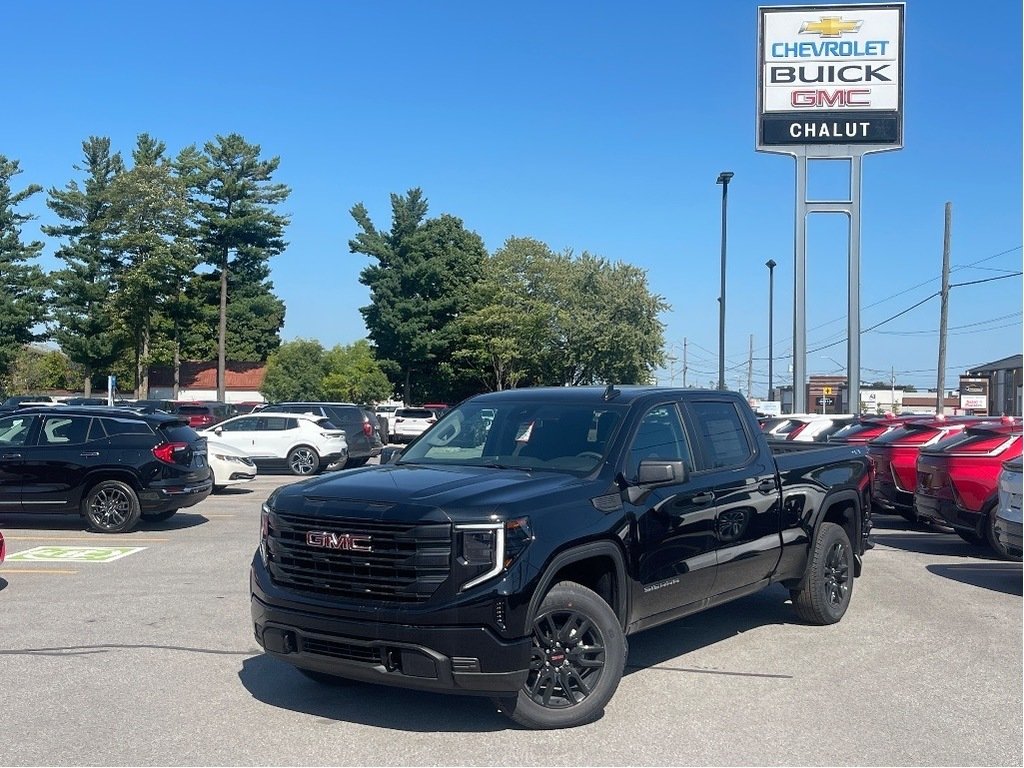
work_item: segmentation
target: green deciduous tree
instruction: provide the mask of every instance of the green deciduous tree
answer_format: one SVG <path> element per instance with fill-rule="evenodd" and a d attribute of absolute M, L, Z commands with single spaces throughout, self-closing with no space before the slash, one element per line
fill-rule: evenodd
<path fill-rule="evenodd" d="M 284 343 L 269 357 L 261 394 L 271 402 L 293 400 L 320 400 L 323 396 L 323 384 L 327 369 L 325 362 L 324 349 L 318 341 L 301 339 Z"/>
<path fill-rule="evenodd" d="M 28 198 L 42 190 L 42 186 L 31 184 L 18 192 L 12 191 L 11 182 L 21 172 L 18 161 L 0 155 L 0 375 L 5 375 L 22 345 L 45 337 L 45 331 L 39 327 L 47 318 L 45 296 L 49 280 L 35 261 L 45 245 L 40 241 L 22 242 L 22 225 L 31 220 L 33 216 L 16 212 L 17 207 Z"/>
<path fill-rule="evenodd" d="M 261 146 L 247 143 L 239 134 L 231 134 L 206 143 L 201 153 L 194 146 L 183 150 L 176 159 L 179 171 L 191 187 L 197 208 L 200 247 L 203 259 L 213 267 L 219 278 L 218 350 L 218 399 L 224 399 L 224 374 L 227 346 L 229 275 L 244 263 L 259 265 L 285 249 L 283 236 L 288 217 L 276 212 L 276 206 L 284 202 L 290 191 L 286 185 L 272 182 L 272 177 L 279 165 L 279 158 L 261 159 Z"/>
<path fill-rule="evenodd" d="M 575 259 L 570 252 L 555 254 L 543 243 L 527 238 L 512 238 L 484 264 L 484 277 L 476 287 L 474 308 L 459 320 L 463 343 L 456 359 L 488 388 L 500 389 L 522 385 L 578 385 L 602 382 L 646 383 L 663 358 L 663 327 L 657 315 L 669 308 L 662 298 L 648 291 L 645 272 L 633 266 L 609 261 L 586 253 Z"/>
<path fill-rule="evenodd" d="M 349 243 L 350 251 L 370 257 L 376 261 L 361 270 L 360 281 L 370 289 L 371 303 L 360 310 L 383 366 L 390 372 L 398 369 L 397 381 L 402 388 L 407 402 L 413 402 L 413 375 L 417 376 L 417 394 L 422 397 L 439 396 L 443 378 L 439 375 L 451 363 L 459 341 L 456 319 L 471 307 L 471 287 L 479 278 L 486 253 L 480 236 L 465 229 L 461 220 L 449 214 L 425 221 L 428 203 L 417 187 L 403 196 L 392 194 L 392 226 L 389 232 L 377 231 L 364 205 L 358 202 L 350 211 L 360 230 Z"/>
<path fill-rule="evenodd" d="M 376 360 L 372 349 L 367 340 L 360 340 L 350 345 L 335 347 L 327 352 L 324 357 L 326 372 L 322 387 L 324 399 L 360 403 L 370 403 L 388 399 L 393 394 L 393 387 Z"/>
<path fill-rule="evenodd" d="M 121 330 L 115 326 L 109 301 L 117 262 L 110 250 L 109 191 L 114 179 L 124 170 L 120 153 L 110 154 L 110 138 L 94 136 L 83 142 L 84 163 L 73 168 L 86 174 L 82 186 L 72 179 L 63 189 L 50 188 L 46 205 L 63 221 L 58 225 L 42 227 L 45 235 L 67 239 L 56 251 L 56 256 L 67 265 L 51 275 L 53 287 L 53 315 L 56 322 L 54 338 L 71 360 L 84 369 L 84 393 L 91 394 L 92 379 L 96 374 L 108 372 L 120 356 L 123 345 Z"/>

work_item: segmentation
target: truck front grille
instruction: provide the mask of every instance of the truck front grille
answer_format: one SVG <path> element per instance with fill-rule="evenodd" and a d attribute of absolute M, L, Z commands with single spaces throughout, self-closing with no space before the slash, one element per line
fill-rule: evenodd
<path fill-rule="evenodd" d="M 396 523 L 347 518 L 330 518 L 274 513 L 270 517 L 267 535 L 270 574 L 276 583 L 300 592 L 364 601 L 410 604 L 425 602 L 449 576 L 451 550 L 451 525 L 447 523 Z M 331 544 L 315 546 L 306 543 L 309 532 L 334 534 Z M 356 547 L 347 549 L 353 541 Z"/>

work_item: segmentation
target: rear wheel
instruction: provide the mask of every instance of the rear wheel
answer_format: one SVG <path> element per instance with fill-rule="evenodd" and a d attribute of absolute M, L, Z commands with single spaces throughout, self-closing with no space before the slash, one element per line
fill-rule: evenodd
<path fill-rule="evenodd" d="M 954 530 L 958 536 L 966 542 L 975 546 L 983 546 L 985 542 L 984 538 L 980 536 L 974 531 L 966 529 L 955 528 Z"/>
<path fill-rule="evenodd" d="M 320 468 L 320 457 L 314 449 L 308 446 L 299 446 L 290 451 L 287 458 L 287 463 L 290 470 L 294 475 L 305 476 L 315 474 Z"/>
<path fill-rule="evenodd" d="M 579 726 L 598 718 L 618 686 L 625 665 L 626 641 L 621 625 L 611 607 L 594 592 L 574 582 L 560 582 L 545 597 L 533 622 L 531 663 L 527 681 L 515 696 L 496 701 L 501 710 L 519 724 L 532 729 L 550 729 Z"/>
<path fill-rule="evenodd" d="M 91 528 L 96 531 L 104 533 L 124 533 L 135 527 L 141 515 L 141 509 L 137 495 L 131 486 L 119 480 L 105 480 L 92 487 L 88 492 L 82 503 L 82 510 Z"/>
<path fill-rule="evenodd" d="M 824 625 L 838 622 L 844 615 L 851 600 L 853 587 L 853 552 L 846 532 L 838 523 L 822 522 L 808 563 L 803 589 L 791 593 L 794 606 L 801 619 L 811 624 Z"/>
<path fill-rule="evenodd" d="M 995 532 L 994 527 L 997 508 L 995 504 L 991 504 L 983 513 L 983 532 L 986 540 L 989 546 L 1001 559 L 1021 562 L 1021 557 L 1014 556 L 1009 553 L 1006 548 L 999 540 Z"/>

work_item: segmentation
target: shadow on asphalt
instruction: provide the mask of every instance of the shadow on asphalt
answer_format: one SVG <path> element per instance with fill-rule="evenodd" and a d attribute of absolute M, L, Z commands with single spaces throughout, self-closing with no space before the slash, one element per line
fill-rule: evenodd
<path fill-rule="evenodd" d="M 238 674 L 242 684 L 254 698 L 268 705 L 324 718 L 404 731 L 425 732 L 489 732 L 520 728 L 500 713 L 494 703 L 485 696 L 466 696 L 416 691 L 340 679 L 332 684 L 310 680 L 286 663 L 264 654 L 245 659 Z M 629 637 L 630 648 L 625 675 L 649 668 L 673 672 L 783 678 L 791 676 L 686 667 L 683 662 L 667 666 L 665 662 L 757 627 L 774 624 L 799 623 L 788 600 L 788 591 L 777 586 L 726 605 Z"/>
<path fill-rule="evenodd" d="M 514 723 L 498 712 L 497 707 L 486 697 L 430 693 L 340 679 L 335 683 L 325 684 L 308 679 L 290 665 L 263 654 L 243 660 L 239 680 L 254 698 L 268 705 L 332 720 L 348 722 L 402 731 L 423 732 L 455 732 L 483 733 L 517 728 Z"/>
<path fill-rule="evenodd" d="M 5 513 L 0 515 L 4 529 L 28 529 L 42 531 L 79 531 L 86 534 L 103 537 L 111 535 L 90 530 L 82 515 L 76 514 L 63 514 L 43 513 L 37 514 Z M 208 523 L 208 518 L 197 512 L 189 512 L 190 507 L 178 512 L 168 520 L 160 521 L 149 521 L 142 518 L 135 528 L 123 535 L 129 536 L 133 533 L 144 531 L 170 531 L 191 528 Z"/>
<path fill-rule="evenodd" d="M 994 563 L 960 564 L 935 564 L 926 566 L 928 571 L 944 578 L 998 592 L 1020 596 L 1024 595 L 1024 582 L 1022 582 L 1022 566 L 1018 563 L 999 562 Z"/>
<path fill-rule="evenodd" d="M 886 517 L 882 518 L 875 516 L 873 520 L 871 539 L 875 544 L 922 554 L 938 556 L 970 558 L 980 560 L 999 561 L 998 557 L 985 546 L 969 544 L 950 529 L 946 529 L 922 523 L 912 523 L 900 517 Z"/>
<path fill-rule="evenodd" d="M 653 667 L 663 671 L 728 675 L 739 674 L 721 670 L 712 670 L 689 667 L 679 661 L 679 657 L 758 627 L 801 623 L 789 601 L 789 591 L 780 586 L 774 586 L 767 589 L 724 605 L 651 629 L 629 637 L 629 652 L 625 675 Z M 746 676 L 789 677 L 785 675 L 750 673 L 742 673 Z M 666 667 L 667 661 L 677 661 Z"/>
<path fill-rule="evenodd" d="M 0 591 L 1 591 L 8 586 L 9 582 L 2 578 L 0 578 Z"/>
<path fill-rule="evenodd" d="M 255 491 L 249 488 L 243 486 L 233 485 L 220 488 L 213 491 L 212 495 L 219 496 L 234 496 L 251 494 Z"/>

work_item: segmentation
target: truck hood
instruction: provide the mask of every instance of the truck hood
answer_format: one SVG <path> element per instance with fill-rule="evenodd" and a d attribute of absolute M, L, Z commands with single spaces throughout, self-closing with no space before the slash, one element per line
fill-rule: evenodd
<path fill-rule="evenodd" d="M 566 474 L 465 466 L 387 465 L 367 467 L 328 474 L 311 480 L 282 487 L 273 498 L 273 506 L 277 511 L 328 516 L 369 517 L 386 520 L 404 518 L 413 510 L 440 510 L 454 521 L 477 519 L 500 510 L 507 513 L 535 511 L 538 498 L 554 501 L 565 490 L 577 489 L 595 482 Z"/>

